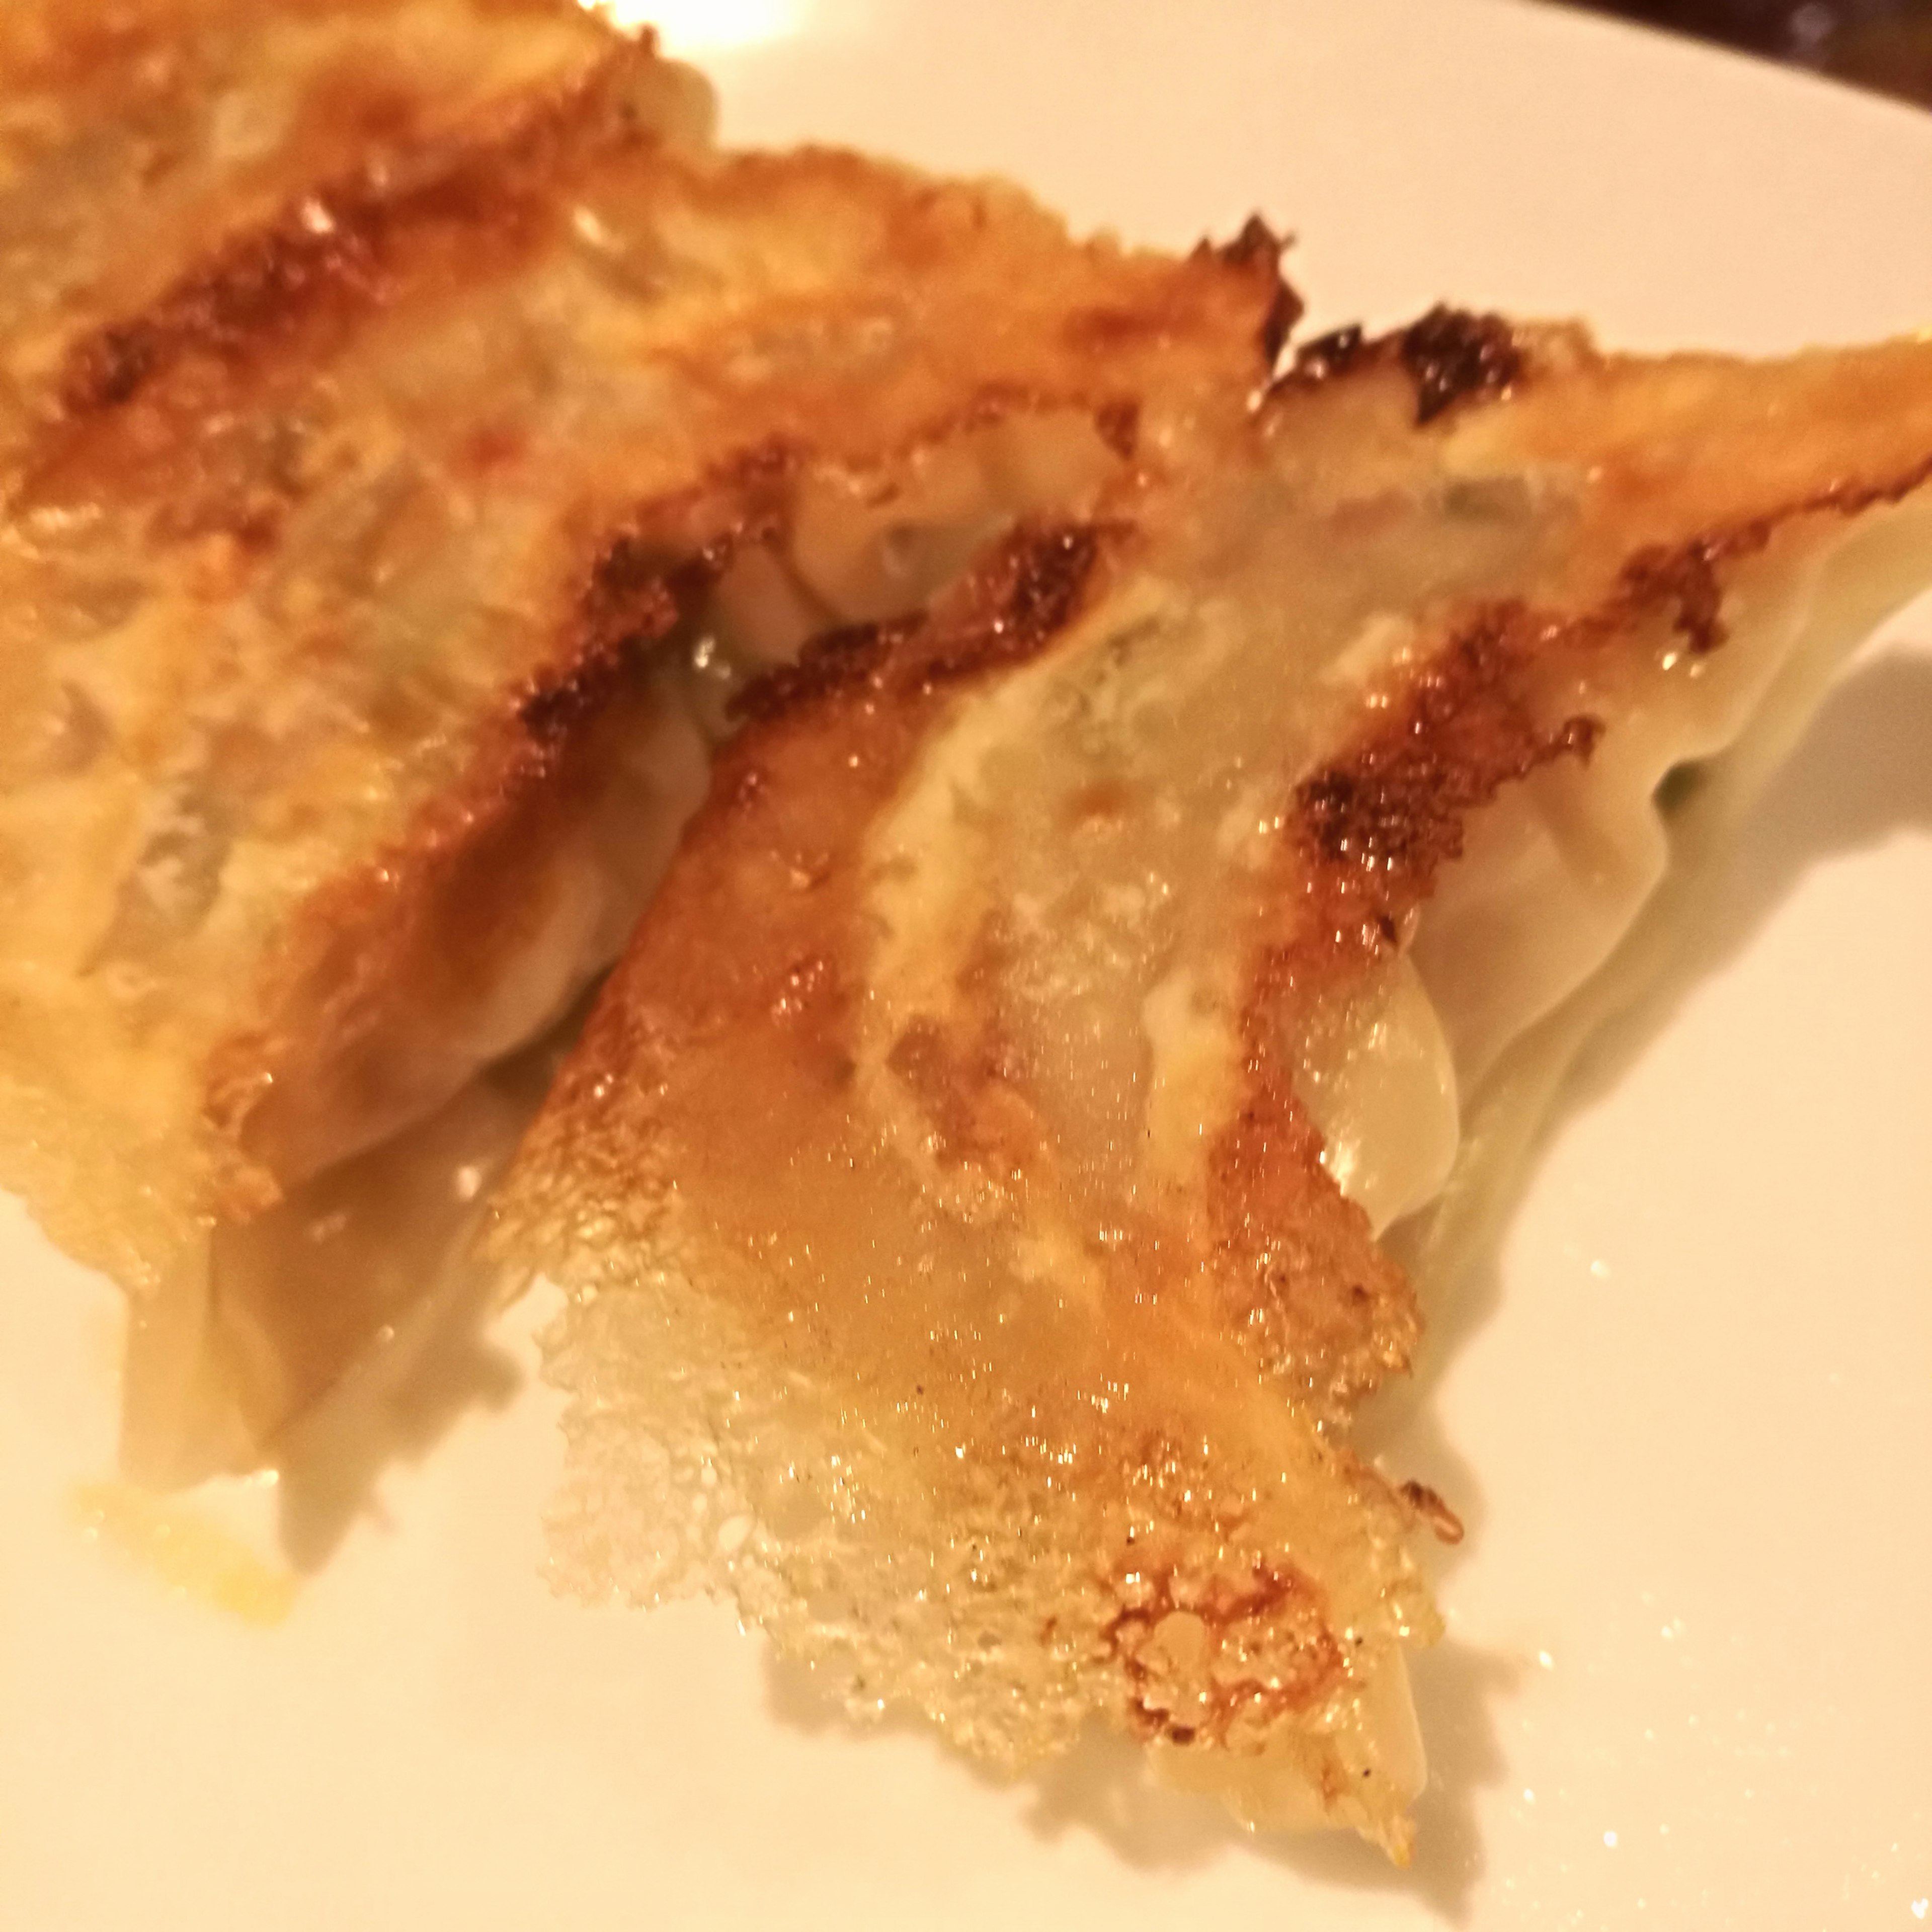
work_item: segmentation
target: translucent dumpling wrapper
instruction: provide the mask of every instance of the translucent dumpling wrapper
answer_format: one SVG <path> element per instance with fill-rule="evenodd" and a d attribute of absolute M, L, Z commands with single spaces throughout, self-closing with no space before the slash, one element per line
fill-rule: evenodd
<path fill-rule="evenodd" d="M 1138 396 L 1150 381 L 1261 380 L 1286 316 L 1271 241 L 1180 259 L 1080 242 L 1015 190 L 939 182 L 836 152 L 721 152 L 702 80 L 565 0 L 176 0 L 157 9 L 8 8 L 0 29 L 0 1173 L 58 1242 L 131 1291 L 126 1455 L 142 1478 L 175 1482 L 272 1456 L 290 1424 L 437 1284 L 527 1114 L 528 1082 L 494 1069 L 557 1028 L 620 947 L 704 787 L 732 688 L 821 628 L 915 609 L 989 537 L 1044 506 L 1090 506 L 1129 463 Z"/>
<path fill-rule="evenodd" d="M 703 808 L 516 1162 L 500 1204 L 498 1250 L 566 1288 L 548 1371 L 568 1395 L 568 1472 L 551 1525 L 557 1576 L 590 1598 L 722 1593 L 862 1713 L 910 1706 L 967 1750 L 1010 1768 L 1063 1749 L 1094 1719 L 1144 1740 L 1160 1772 L 1263 1826 L 1349 1826 L 1405 1857 L 1424 1766 L 1403 1659 L 1438 1630 L 1414 1537 L 1454 1532 L 1453 1505 L 1351 1449 L 1358 1404 L 1411 1360 L 1420 1325 L 1412 1260 L 1438 1274 L 1497 1186 L 1502 1160 L 1595 1009 L 1656 952 L 1651 917 L 1845 652 L 1932 572 L 1932 342 L 1750 363 L 1604 356 L 1580 332 L 1439 312 L 1379 342 L 1349 331 L 1309 346 L 1260 400 L 1232 386 L 1144 419 L 1135 463 L 1088 514 L 1024 522 L 920 615 L 832 634 L 752 691 Z"/>

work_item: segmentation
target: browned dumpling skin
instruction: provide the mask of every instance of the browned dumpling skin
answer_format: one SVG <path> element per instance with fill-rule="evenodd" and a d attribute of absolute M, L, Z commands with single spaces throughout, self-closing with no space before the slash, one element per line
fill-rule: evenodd
<path fill-rule="evenodd" d="M 0 436 L 2 452 L 55 407 L 130 378 L 139 346 L 114 332 L 173 284 L 188 266 L 274 218 L 307 191 L 400 165 L 441 140 L 480 133 L 544 92 L 568 92 L 612 58 L 614 36 L 591 14 L 568 0 L 146 0 L 130 5 L 86 0 L 14 0 L 0 15 Z"/>
<path fill-rule="evenodd" d="M 370 1156 L 407 1133 L 470 1147 L 476 1076 L 556 1023 L 618 947 L 703 784 L 734 677 L 787 656 L 814 629 L 915 607 L 986 537 L 1043 502 L 1085 506 L 1131 457 L 1138 396 L 1153 370 L 1264 373 L 1287 315 L 1270 238 L 1184 260 L 1077 242 L 1015 190 L 933 182 L 850 154 L 718 153 L 702 80 L 561 0 L 355 0 L 274 8 L 186 0 L 150 10 L 9 9 L 0 32 L 0 304 L 8 426 L 0 435 L 0 1171 L 59 1242 L 136 1293 L 131 1458 L 146 1474 L 176 1477 L 259 1455 L 410 1292 L 383 1228 L 412 1220 Z M 137 248 L 119 247 L 134 181 L 153 177 Z M 457 1162 L 465 1204 L 490 1161 Z M 421 1212 L 450 1218 L 449 1182 Z"/>
<path fill-rule="evenodd" d="M 570 1474 L 555 1523 L 561 1573 L 592 1596 L 723 1589 L 861 1711 L 910 1705 L 968 1749 L 1010 1765 L 1063 1748 L 1093 1718 L 1146 1740 L 1160 1768 L 1261 1823 L 1350 1826 L 1404 1856 L 1421 1771 L 1402 1654 L 1436 1628 L 1411 1532 L 1456 1532 L 1451 1505 L 1351 1450 L 1357 1404 L 1412 1356 L 1420 1309 L 1399 1255 L 1431 1252 L 1431 1207 L 1467 1191 L 1457 1142 L 1496 1093 L 1561 1054 L 1659 891 L 1681 826 L 1657 802 L 1667 773 L 1694 764 L 1721 794 L 1759 728 L 1780 734 L 1834 658 L 1932 572 L 1932 343 L 1763 364 L 1603 356 L 1581 333 L 1441 313 L 1378 343 L 1351 332 L 1311 346 L 1258 404 L 1238 388 L 1143 412 L 1136 460 L 1090 515 L 1023 524 L 921 616 L 838 633 L 754 689 L 694 826 L 507 1184 L 499 1246 L 570 1290 L 549 1369 L 569 1395 Z"/>

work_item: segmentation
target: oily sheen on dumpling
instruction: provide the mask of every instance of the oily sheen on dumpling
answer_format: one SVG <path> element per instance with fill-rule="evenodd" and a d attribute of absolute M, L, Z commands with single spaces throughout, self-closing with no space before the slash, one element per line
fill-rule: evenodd
<path fill-rule="evenodd" d="M 616 955 L 704 785 L 734 686 L 826 626 L 915 608 L 988 536 L 1041 504 L 1085 506 L 1114 471 L 1144 384 L 1196 364 L 1262 380 L 1284 295 L 1270 242 L 1184 260 L 1078 242 L 1015 189 L 934 181 L 848 153 L 718 151 L 703 80 L 568 0 L 192 0 L 107 10 L 32 3 L 0 28 L 0 1174 L 61 1244 L 131 1294 L 125 1460 L 146 1480 L 173 1482 L 262 1460 L 367 1347 L 448 1290 L 482 1197 L 528 1114 L 530 1050 Z"/>
<path fill-rule="evenodd" d="M 1351 1450 L 1356 1404 L 1412 1357 L 1420 1317 L 1406 1256 L 1435 1265 L 1481 1181 L 1501 1096 L 1533 1101 L 1664 898 L 1678 832 L 1724 814 L 1663 811 L 1693 766 L 1706 800 L 1731 797 L 1845 650 L 1932 574 L 1932 343 L 1772 362 L 1604 356 L 1580 332 L 1438 312 L 1381 341 L 1348 332 L 1309 346 L 1260 400 L 1237 386 L 1142 412 L 1132 461 L 1090 514 L 1025 520 L 920 615 L 831 634 L 747 694 L 748 720 L 521 1154 L 502 1199 L 500 1249 L 570 1291 L 548 1366 L 568 1396 L 569 1473 L 553 1528 L 560 1574 L 593 1597 L 722 1591 L 861 1711 L 912 1707 L 965 1749 L 1010 1766 L 1064 1748 L 1094 1719 L 1144 1740 L 1160 1771 L 1261 1824 L 1351 1826 L 1404 1856 L 1422 1770 L 1403 1655 L 1436 1630 L 1414 1534 L 1454 1529 L 1448 1504 Z"/>

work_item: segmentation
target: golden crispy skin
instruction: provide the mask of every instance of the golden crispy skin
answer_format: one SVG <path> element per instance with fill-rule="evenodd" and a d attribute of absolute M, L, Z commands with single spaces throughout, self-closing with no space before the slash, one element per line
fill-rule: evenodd
<path fill-rule="evenodd" d="M 47 211 L 0 242 L 40 284 L 4 334 L 19 409 L 0 542 L 0 1172 L 65 1246 L 167 1306 L 138 1382 L 171 1388 L 224 1349 L 256 1446 L 341 1361 L 278 1361 L 278 1335 L 369 1324 L 280 1319 L 261 1242 L 226 1238 L 315 1187 L 339 1219 L 333 1174 L 445 1105 L 480 1069 L 544 1030 L 616 950 L 692 802 L 736 671 L 784 656 L 812 630 L 915 606 L 983 538 L 1042 500 L 1082 505 L 1134 459 L 1147 387 L 1263 380 L 1292 310 L 1264 230 L 1184 261 L 1085 243 L 1007 188 L 933 182 L 846 154 L 718 154 L 701 82 L 563 4 L 182 4 L 134 14 L 8 13 L 10 209 Z M 107 250 L 125 184 L 147 170 L 162 184 L 144 249 Z"/>
<path fill-rule="evenodd" d="M 46 364 L 10 468 L 0 544 L 0 673 L 8 700 L 0 731 L 0 891 L 5 900 L 9 1171 L 62 1239 L 134 1286 L 151 1286 L 215 1205 L 199 1099 L 217 1028 L 246 1018 L 278 892 L 290 908 L 326 880 L 326 853 L 290 835 L 327 810 L 299 757 L 367 730 L 352 706 L 369 693 L 334 673 L 375 640 L 344 635 L 327 568 L 381 568 L 374 531 L 401 497 L 356 517 L 358 464 L 408 455 L 394 411 L 328 419 L 304 400 L 337 398 L 354 334 L 343 328 L 319 355 L 290 337 L 290 320 L 328 296 L 329 278 L 311 254 L 267 304 L 260 266 L 326 226 L 332 196 L 370 208 L 424 194 L 465 166 L 508 165 L 595 101 L 639 94 L 657 67 L 647 52 L 550 8 L 199 8 L 173 16 L 26 10 L 8 22 L 46 92 L 9 94 L 10 114 L 44 140 L 19 158 L 18 205 L 46 217 L 24 227 L 11 260 L 29 287 L 40 256 L 85 262 L 89 243 L 125 221 L 124 179 L 152 170 L 158 179 L 153 253 L 116 252 L 102 275 L 34 292 L 27 316 L 58 342 L 52 358 L 31 328 L 8 335 L 25 363 Z M 248 879 L 246 838 L 280 797 L 281 853 L 263 852 L 272 878 Z M 254 343 L 279 355 L 284 391 L 250 393 L 242 368 Z M 268 524 L 305 512 L 321 521 L 279 542 Z M 289 170 L 313 163 L 328 170 L 282 201 Z M 148 305 L 116 316 L 122 289 L 139 287 Z M 109 156 L 90 173 L 69 149 Z M 406 764 L 406 730 L 382 748 Z M 178 142 L 151 152 L 154 122 Z"/>
<path fill-rule="evenodd" d="M 1364 1466 L 1346 1446 L 1355 1402 L 1411 1356 L 1418 1308 L 1379 1231 L 1427 1207 L 1449 1175 L 1462 1108 L 1596 974 L 1658 883 L 1670 841 L 1654 799 L 1674 766 L 1730 757 L 1744 730 L 1932 571 L 1932 344 L 1752 364 L 1600 357 L 1580 334 L 1438 313 L 1380 344 L 1350 334 L 1312 346 L 1256 411 L 1233 389 L 1168 424 L 1090 516 L 1028 523 L 922 616 L 830 636 L 747 696 L 752 724 L 722 754 L 708 800 L 518 1161 L 502 1202 L 501 1249 L 573 1289 L 550 1368 L 573 1399 L 559 1559 L 588 1593 L 727 1588 L 788 1648 L 829 1668 L 856 1710 L 909 1702 L 968 1748 L 1010 1762 L 1060 1746 L 1096 1714 L 1148 1741 L 1164 1771 L 1262 1822 L 1348 1824 L 1402 1854 L 1421 1768 L 1406 1718 L 1401 1651 L 1434 1624 L 1405 1536 L 1418 1516 L 1455 1534 L 1443 1501 Z"/>
<path fill-rule="evenodd" d="M 145 0 L 137 7 L 70 0 L 14 0 L 0 15 L 0 448 L 4 453 L 69 390 L 112 380 L 114 324 L 139 314 L 191 262 L 276 214 L 308 189 L 383 168 L 459 130 L 478 130 L 534 88 L 565 87 L 611 56 L 614 35 L 570 0 L 322 0 L 268 5 L 261 0 Z"/>

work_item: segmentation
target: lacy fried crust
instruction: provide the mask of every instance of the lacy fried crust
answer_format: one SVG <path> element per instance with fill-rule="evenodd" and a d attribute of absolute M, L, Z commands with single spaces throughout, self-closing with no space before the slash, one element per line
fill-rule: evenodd
<path fill-rule="evenodd" d="M 1319 1012 L 1372 981 L 1402 952 L 1472 820 L 1536 774 L 1595 758 L 1626 687 L 1724 648 L 1730 593 L 1787 543 L 1794 561 L 1830 551 L 1833 525 L 1898 501 L 1932 476 L 1932 386 L 1922 352 L 1801 359 L 1774 372 L 1696 358 L 1654 365 L 1600 358 L 1575 332 L 1507 332 L 1490 319 L 1425 318 L 1427 325 L 1278 381 L 1240 431 L 1298 480 L 1296 514 L 1528 471 L 1555 504 L 1558 542 L 1524 548 L 1497 573 L 1525 595 L 1424 593 L 1412 641 L 1363 687 L 1336 686 L 1339 722 L 1312 762 L 1277 774 L 1286 808 L 1244 895 L 1256 909 L 1235 952 L 1239 1096 L 1209 1150 L 1198 1202 L 1212 1253 L 1202 1266 L 1178 1218 L 1150 1238 L 1104 1229 L 1100 1277 L 1109 1319 L 1142 1346 L 1130 1307 L 1220 1296 L 1199 1327 L 1173 1332 L 1237 1340 L 1304 1513 L 1253 1514 L 1161 1438 L 1158 1400 L 1132 1424 L 1124 1486 L 1110 1466 L 1082 1504 L 1036 1492 L 1040 1514 L 1012 1546 L 974 1542 L 976 1592 L 956 1592 L 914 1654 L 882 1678 L 878 1658 L 901 1640 L 890 1589 L 866 1694 L 902 1694 L 968 1736 L 974 1709 L 944 1679 L 1006 1590 L 1069 1552 L 1104 1604 L 1084 1654 L 1109 1687 L 1103 1706 L 1233 1792 L 1261 1759 L 1290 1764 L 1332 1821 L 1353 1822 L 1399 1849 L 1405 1798 L 1352 1751 L 1376 1727 L 1349 1730 L 1431 1624 L 1405 1533 L 1460 1536 L 1454 1508 L 1425 1484 L 1397 1488 L 1341 1446 L 1353 1406 L 1407 1362 L 1420 1328 L 1413 1290 L 1325 1166 L 1287 1053 Z M 502 1202 L 496 1243 L 520 1267 L 547 1268 L 580 1298 L 560 1329 L 554 1377 L 572 1394 L 574 1548 L 592 1587 L 669 1594 L 690 1575 L 651 1567 L 626 1545 L 633 1502 L 668 1489 L 676 1508 L 710 1478 L 675 1466 L 689 1349 L 742 1317 L 725 1388 L 824 1362 L 838 1453 L 877 1459 L 881 1420 L 932 1400 L 902 1340 L 875 1363 L 874 1328 L 885 1320 L 908 1256 L 943 1268 L 948 1250 L 890 1226 L 906 1188 L 924 1189 L 906 1218 L 975 1227 L 1018 1224 L 1045 1257 L 1014 1265 L 1042 1302 L 1081 1305 L 1082 1256 L 1055 1246 L 1055 1154 L 1030 1106 L 1023 1067 L 1002 1038 L 997 937 L 971 926 L 980 902 L 867 898 L 872 850 L 884 879 L 932 824 L 910 777 L 952 733 L 971 748 L 1010 720 L 1000 701 L 1061 689 L 1034 676 L 1063 646 L 1073 665 L 1118 633 L 1087 624 L 1100 610 L 1161 608 L 1162 572 L 1187 554 L 1157 476 L 1110 496 L 1100 518 L 1018 531 L 924 616 L 837 630 L 753 689 L 670 878 L 525 1147 Z M 820 1562 L 811 1534 L 758 1560 L 800 1581 L 730 1573 L 748 1612 L 815 1658 L 830 1641 L 800 1604 L 846 1574 Z M 934 979 L 869 980 L 890 917 L 935 922 Z M 1756 451 L 1766 386 L 1834 434 L 1808 452 Z M 1243 1376 L 1177 1404 L 1239 1441 L 1250 1409 Z M 933 790 L 958 786 L 958 817 L 997 781 L 968 756 L 935 758 Z M 1048 1618 L 1031 1639 L 1052 1685 L 1038 1693 L 1052 1732 L 1067 1627 Z M 1903 374 L 1918 413 L 1880 422 L 1856 406 Z M 953 866 L 1000 865 L 996 808 L 986 843 L 941 847 Z M 1012 1386 L 1044 1408 L 1054 1397 L 1037 1357 L 1018 1361 Z M 1294 1427 L 1312 1424 L 1321 1480 L 1295 1458 Z M 910 1139 L 873 1072 L 885 1072 L 917 1126 Z M 968 1313 L 989 1291 L 970 1270 L 956 1286 Z M 885 1186 L 880 1145 L 902 1156 L 909 1175 Z M 854 1198 L 821 1213 L 815 1196 L 850 1186 Z M 977 1192 L 954 1178 L 967 1167 L 989 1177 Z M 1150 703 L 1170 689 L 1152 679 L 1137 694 Z"/>
<path fill-rule="evenodd" d="M 741 1154 L 711 1117 L 723 1094 L 694 1069 L 747 1042 L 734 1078 L 784 1118 L 760 1124 L 775 1148 L 801 1144 L 853 1104 L 867 924 L 856 861 L 862 835 L 902 784 L 929 730 L 962 692 L 1028 665 L 1077 627 L 1139 547 L 1127 524 L 1036 525 L 1016 532 L 924 619 L 853 628 L 753 688 L 678 863 L 556 1084 L 500 1202 L 493 1246 L 579 1286 L 613 1288 L 664 1265 L 693 1268 L 700 1300 L 712 1269 L 730 1273 L 748 1228 L 682 1232 L 681 1196 L 716 1204 L 735 1186 L 729 1172 Z M 1183 1753 L 1252 1754 L 1289 1736 L 1336 1816 L 1359 1818 L 1395 1850 L 1406 1843 L 1400 1797 L 1372 1761 L 1354 1760 L 1324 1729 L 1351 1706 L 1366 1653 L 1408 1616 L 1418 1634 L 1432 1627 L 1399 1546 L 1425 1496 L 1404 1496 L 1334 1444 L 1299 1450 L 1300 1528 L 1322 1538 L 1357 1539 L 1344 1562 L 1351 1601 L 1291 1558 L 1263 1500 L 1221 1494 L 1199 1446 L 1137 1436 L 1104 1452 L 1096 1500 L 1051 1502 L 1058 1526 L 1025 1546 L 1048 1569 L 1072 1566 L 1064 1599 L 1016 1576 L 1010 1598 L 982 1584 L 950 1586 L 932 1614 L 959 1619 L 943 1643 L 985 1660 L 974 1669 L 1015 1676 L 990 1703 L 970 1692 L 933 1690 L 935 1712 L 964 1694 L 954 1735 L 1002 1762 L 1064 1742 L 1064 1703 L 1107 1712 L 1134 1736 Z M 1252 1105 L 1215 1186 L 1223 1250 L 1238 1250 L 1259 1274 L 1255 1294 L 1298 1330 L 1325 1383 L 1354 1390 L 1400 1364 L 1416 1326 L 1407 1282 L 1379 1257 L 1360 1210 L 1344 1202 L 1292 1096 L 1276 1118 Z M 950 1159 L 1023 1172 L 1031 1158 L 1024 1103 L 1015 1112 L 996 1061 L 944 1061 L 932 1070 Z M 805 1616 L 793 1588 L 746 1573 L 737 1587 L 753 1613 L 792 1648 L 836 1660 L 849 1640 L 861 1660 L 891 1633 L 871 1629 L 830 1639 Z M 668 1367 L 691 1336 L 664 1334 L 651 1345 L 586 1341 L 587 1374 L 621 1376 L 624 1348 L 646 1346 Z M 614 1496 L 585 1533 L 596 1547 L 620 1534 L 627 1504 Z M 1014 1560 L 994 1542 L 974 1542 L 976 1576 Z M 856 1666 L 867 1686 L 907 1666 L 916 1675 L 934 1660 Z M 920 1518 L 907 1532 L 923 1548 L 958 1524 Z M 622 1322 L 630 1296 L 610 1293 L 587 1318 Z"/>

